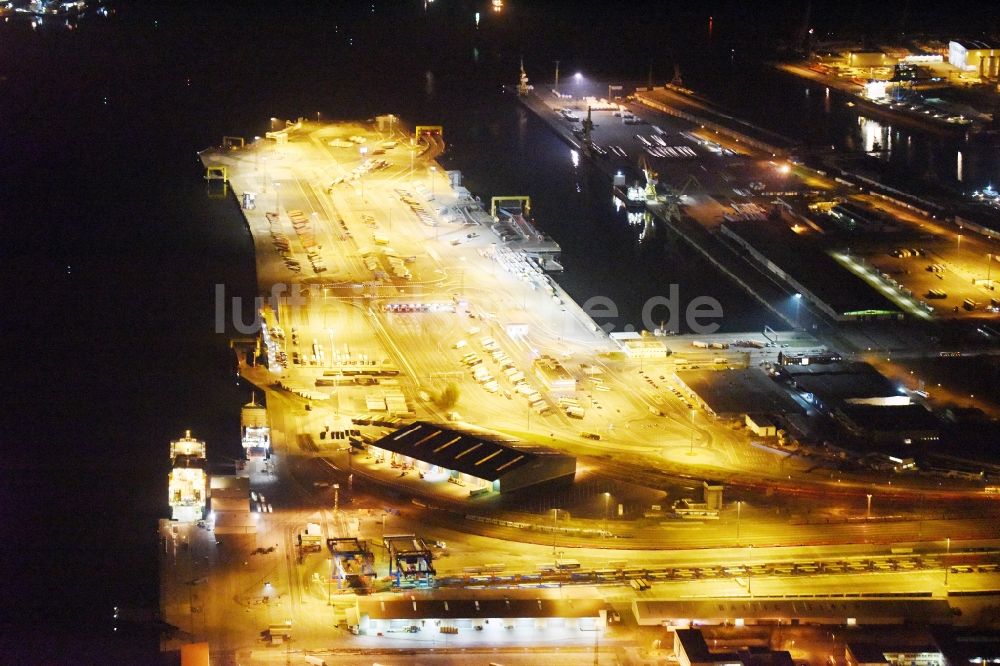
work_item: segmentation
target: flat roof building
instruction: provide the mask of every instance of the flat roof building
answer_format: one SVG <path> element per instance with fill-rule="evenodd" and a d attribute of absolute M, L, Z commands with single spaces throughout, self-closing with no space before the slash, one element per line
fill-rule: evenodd
<path fill-rule="evenodd" d="M 717 418 L 743 420 L 750 412 L 756 415 L 796 413 L 802 410 L 787 392 L 762 371 L 756 368 L 723 370 L 708 370 L 678 371 L 677 377 L 707 411 Z"/>
<path fill-rule="evenodd" d="M 647 335 L 642 335 L 636 332 L 612 332 L 609 337 L 623 352 L 631 358 L 662 359 L 666 358 L 671 352 L 662 337 Z"/>
<path fill-rule="evenodd" d="M 470 488 L 470 495 L 474 496 L 488 492 L 507 492 L 543 483 L 572 480 L 576 472 L 576 461 L 574 457 L 547 448 L 496 439 L 451 428 L 447 428 L 426 422 L 418 421 L 385 436 L 370 445 L 369 449 L 372 454 L 418 470 L 422 478 L 428 481 L 446 481 Z"/>
<path fill-rule="evenodd" d="M 533 361 L 533 369 L 536 376 L 551 392 L 571 393 L 576 390 L 576 380 L 559 361 L 548 355 L 542 355 Z"/>
<path fill-rule="evenodd" d="M 244 476 L 228 475 L 212 475 L 210 481 L 210 504 L 215 534 L 255 534 L 257 530 L 256 520 L 250 510 L 250 479 Z"/>
<path fill-rule="evenodd" d="M 849 641 L 845 647 L 845 665 L 850 666 L 944 666 L 943 656 L 936 645 L 917 645 L 901 644 L 892 642 L 878 643 L 855 641 Z"/>
<path fill-rule="evenodd" d="M 991 44 L 979 41 L 963 40 L 954 40 L 949 43 L 949 52 L 948 59 L 949 63 L 964 72 L 973 72 L 985 79 L 996 79 L 1000 73 L 1000 50 Z"/>
<path fill-rule="evenodd" d="M 744 648 L 734 652 L 714 652 L 710 651 L 700 629 L 679 629 L 674 632 L 674 651 L 680 666 L 795 666 L 790 654 L 786 651 L 775 651 L 764 648 Z"/>
<path fill-rule="evenodd" d="M 522 598 L 382 600 L 359 598 L 356 607 L 349 610 L 347 624 L 359 633 L 370 634 L 382 631 L 401 630 L 414 626 L 421 627 L 426 631 L 454 633 L 470 630 L 508 633 L 546 629 L 546 636 L 550 638 L 550 631 L 559 628 L 577 632 L 596 629 L 606 620 L 607 604 L 601 599 L 534 599 Z"/>
<path fill-rule="evenodd" d="M 896 318 L 903 315 L 901 310 L 861 278 L 847 270 L 811 239 L 803 237 L 793 232 L 782 222 L 769 221 L 755 222 L 726 221 L 721 226 L 721 232 L 742 247 L 753 260 L 810 301 L 816 307 L 835 320 L 842 321 L 876 318 Z"/>
<path fill-rule="evenodd" d="M 747 414 L 745 417 L 745 424 L 750 432 L 760 437 L 775 437 L 777 434 L 777 426 L 767 415 L 759 414 Z"/>
<path fill-rule="evenodd" d="M 825 410 L 832 410 L 844 404 L 889 406 L 910 404 L 910 398 L 871 365 L 860 362 L 837 362 L 824 364 L 794 365 L 781 365 L 778 370 L 780 376 L 784 377 L 792 388 L 810 402 Z"/>
<path fill-rule="evenodd" d="M 826 625 L 895 625 L 908 623 L 939 624 L 950 624 L 953 616 L 948 602 L 942 599 L 920 598 L 866 599 L 839 597 L 812 597 L 808 598 L 715 598 L 676 600 L 632 600 L 632 610 L 639 626 L 666 626 L 687 627 L 692 624 L 791 624 L 808 623 Z"/>
<path fill-rule="evenodd" d="M 939 419 L 931 412 L 920 404 L 877 406 L 865 404 L 845 404 L 833 410 L 833 416 L 836 421 L 855 437 L 886 444 L 910 445 L 920 442 L 935 441 L 940 438 L 941 426 Z"/>
<path fill-rule="evenodd" d="M 1000 631 L 985 629 L 976 629 L 940 626 L 934 626 L 931 631 L 934 641 L 941 652 L 946 666 L 980 666 L 984 664 L 1000 662 Z"/>

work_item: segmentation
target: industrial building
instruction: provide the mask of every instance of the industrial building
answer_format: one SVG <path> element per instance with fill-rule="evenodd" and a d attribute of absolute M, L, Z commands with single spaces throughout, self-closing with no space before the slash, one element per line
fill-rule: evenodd
<path fill-rule="evenodd" d="M 697 403 L 707 412 L 716 418 L 732 421 L 744 421 L 747 415 L 751 413 L 762 419 L 764 414 L 776 414 L 797 413 L 803 411 L 787 393 L 762 371 L 755 368 L 722 371 L 708 370 L 680 371 L 676 373 L 679 381 L 685 389 L 684 393 L 694 396 Z"/>
<path fill-rule="evenodd" d="M 950 666 L 978 666 L 989 663 L 1000 663 L 1000 631 L 995 630 L 978 630 L 974 629 L 943 626 L 936 626 L 931 629 L 932 639 L 940 651 L 946 664 Z"/>
<path fill-rule="evenodd" d="M 777 436 L 777 426 L 767 415 L 757 414 L 747 414 L 744 421 L 748 431 L 757 436 L 762 437 L 773 437 Z"/>
<path fill-rule="evenodd" d="M 941 427 L 939 419 L 922 405 L 913 403 L 905 405 L 879 406 L 860 404 L 848 404 L 842 405 L 833 411 L 833 417 L 845 430 L 855 437 L 876 443 L 909 445 L 921 442 L 932 442 L 940 439 Z"/>
<path fill-rule="evenodd" d="M 811 239 L 795 233 L 783 223 L 725 221 L 720 228 L 721 233 L 741 247 L 752 260 L 834 320 L 841 321 L 901 318 L 903 313 L 895 304 L 879 293 L 860 277 L 848 271 Z"/>
<path fill-rule="evenodd" d="M 641 334 L 633 331 L 628 332 L 610 332 L 610 339 L 630 358 L 656 359 L 665 359 L 671 353 L 662 337 Z"/>
<path fill-rule="evenodd" d="M 850 641 L 845 645 L 844 662 L 847 666 L 922 666 L 944 666 L 943 658 L 938 648 L 932 645 L 903 645 L 887 643 L 873 643 L 857 641 Z"/>
<path fill-rule="evenodd" d="M 779 375 L 788 382 L 789 386 L 807 401 L 824 411 L 830 412 L 843 404 L 885 406 L 909 405 L 911 401 L 909 397 L 869 364 L 858 362 L 835 362 L 824 364 L 794 365 L 783 365 L 778 368 Z"/>
<path fill-rule="evenodd" d="M 870 365 L 858 362 L 836 362 L 824 364 L 792 365 L 779 366 L 778 372 L 802 398 L 830 416 L 850 435 L 866 442 L 887 445 L 908 445 L 920 442 L 935 441 L 940 438 L 940 423 L 934 415 L 921 405 L 912 402 L 910 397 Z"/>
<path fill-rule="evenodd" d="M 844 663 L 848 666 L 968 666 L 1000 662 L 1000 632 L 947 626 L 937 625 L 931 627 L 929 632 L 919 632 L 912 636 L 895 637 L 882 640 L 874 638 L 847 641 L 844 651 Z"/>
<path fill-rule="evenodd" d="M 550 639 L 557 628 L 572 632 L 596 630 L 606 623 L 607 609 L 605 602 L 599 599 L 580 599 L 528 598 L 383 600 L 359 598 L 356 607 L 347 609 L 347 623 L 353 632 L 364 634 L 406 630 L 411 627 L 416 627 L 425 632 L 444 633 L 461 633 L 465 631 L 499 632 L 503 635 L 544 629 Z"/>
<path fill-rule="evenodd" d="M 208 495 L 208 477 L 206 467 L 206 443 L 193 438 L 190 431 L 185 431 L 185 436 L 170 443 L 171 468 L 168 481 L 168 499 L 172 512 L 172 519 L 184 522 L 193 522 L 203 519 Z"/>
<path fill-rule="evenodd" d="M 876 68 L 893 67 L 899 60 L 881 51 L 871 51 L 855 50 L 847 52 L 844 56 L 847 66 L 860 69 L 867 68 Z"/>
<path fill-rule="evenodd" d="M 211 515 L 213 528 L 216 534 L 255 534 L 257 530 L 256 514 L 250 512 L 250 489 L 249 478 L 244 476 L 228 475 L 213 475 L 210 480 L 210 501 Z"/>
<path fill-rule="evenodd" d="M 573 393 L 576 389 L 576 380 L 559 361 L 547 355 L 542 355 L 533 361 L 533 369 L 536 376 L 548 390 L 558 393 Z"/>
<path fill-rule="evenodd" d="M 576 475 L 576 461 L 574 457 L 543 447 L 523 445 L 419 421 L 385 436 L 369 445 L 369 452 L 377 459 L 387 460 L 396 465 L 417 470 L 426 482 L 444 481 L 468 488 L 471 496 L 492 492 L 507 492 L 548 482 L 569 481 Z"/>
<path fill-rule="evenodd" d="M 697 629 L 679 629 L 674 632 L 674 650 L 679 666 L 795 666 L 790 654 L 786 651 L 776 651 L 763 648 L 743 648 L 735 652 L 714 652 L 710 651 L 701 631 Z"/>
<path fill-rule="evenodd" d="M 706 598 L 679 600 L 632 600 L 632 610 L 639 626 L 662 626 L 687 627 L 693 625 L 811 624 L 841 626 L 864 625 L 900 625 L 909 623 L 938 624 L 950 624 L 954 618 L 947 600 L 926 598 L 851 598 L 840 597 L 777 598 Z"/>
<path fill-rule="evenodd" d="M 1000 74 L 1000 50 L 991 44 L 978 41 L 961 40 L 963 41 L 949 41 L 948 63 L 964 72 L 974 73 L 983 79 L 996 80 Z"/>

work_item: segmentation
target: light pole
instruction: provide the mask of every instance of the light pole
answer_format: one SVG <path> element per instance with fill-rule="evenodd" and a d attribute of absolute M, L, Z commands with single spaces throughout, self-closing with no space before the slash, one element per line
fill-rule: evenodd
<path fill-rule="evenodd" d="M 329 565 L 329 569 L 327 577 L 328 579 L 328 600 L 327 605 L 330 606 L 332 605 L 332 591 L 331 589 L 333 573 L 333 557 L 328 558 Z"/>
<path fill-rule="evenodd" d="M 334 498 L 334 510 L 335 514 L 339 513 L 339 490 L 340 486 L 339 483 L 334 483 L 333 486 L 335 495 Z"/>
<path fill-rule="evenodd" d="M 556 92 L 558 92 L 559 76 L 559 60 L 555 60 L 555 73 L 554 88 Z"/>
<path fill-rule="evenodd" d="M 437 169 L 434 165 L 428 168 L 430 172 L 431 190 L 431 200 L 435 200 L 435 179 L 434 177 L 436 173 Z"/>
<path fill-rule="evenodd" d="M 611 496 L 610 492 L 605 491 L 604 496 L 605 501 L 604 524 L 604 528 L 603 530 L 606 537 L 607 529 L 608 517 L 610 496 Z"/>
<path fill-rule="evenodd" d="M 364 171 L 360 170 L 358 178 L 360 183 L 361 197 L 363 202 L 367 200 L 365 199 L 364 184 Z M 366 146 L 361 146 L 359 149 L 361 164 L 363 166 L 367 158 L 366 157 L 368 150 Z"/>
<path fill-rule="evenodd" d="M 739 545 L 740 539 L 740 531 L 741 513 L 741 509 L 742 501 L 737 501 L 737 512 L 736 535 L 736 539 L 737 545 Z"/>
<path fill-rule="evenodd" d="M 333 328 L 327 328 L 328 336 L 329 334 L 330 347 L 329 351 L 330 355 L 330 366 L 332 369 L 334 362 L 334 351 L 333 332 Z"/>
<path fill-rule="evenodd" d="M 950 554 L 950 537 L 946 537 L 946 555 L 944 563 L 945 574 L 944 579 L 944 584 L 947 588 L 948 582 L 949 566 L 948 561 Z"/>
<path fill-rule="evenodd" d="M 747 587 L 748 595 L 752 598 L 751 580 L 752 564 L 752 554 L 753 546 L 751 543 L 748 547 L 747 574 Z"/>
<path fill-rule="evenodd" d="M 695 432 L 695 424 L 694 426 L 695 418 L 695 411 L 693 408 L 690 410 L 691 418 L 691 433 L 690 438 L 689 457 L 694 455 L 693 449 Z"/>
<path fill-rule="evenodd" d="M 871 504 L 873 495 L 870 493 L 866 494 L 867 502 L 866 516 L 866 520 L 870 520 L 871 514 Z"/>
<path fill-rule="evenodd" d="M 992 261 L 995 255 L 989 252 L 987 255 L 988 260 L 987 269 L 987 276 L 986 280 L 988 289 L 992 289 L 991 271 L 991 267 Z"/>
<path fill-rule="evenodd" d="M 799 328 L 800 316 L 800 306 L 802 298 L 802 293 L 796 293 L 793 298 L 795 303 L 795 325 L 796 329 Z"/>
<path fill-rule="evenodd" d="M 557 546 L 556 542 L 557 528 L 557 520 L 559 509 L 557 508 L 552 508 L 553 520 L 553 533 L 552 554 L 554 559 L 556 558 Z"/>

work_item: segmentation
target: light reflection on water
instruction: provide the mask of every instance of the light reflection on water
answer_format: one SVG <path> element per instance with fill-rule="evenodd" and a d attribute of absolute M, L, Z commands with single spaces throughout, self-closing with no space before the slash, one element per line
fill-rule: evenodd
<path fill-rule="evenodd" d="M 878 121 L 862 116 L 858 116 L 858 124 L 860 128 L 864 152 L 872 154 L 881 159 L 890 160 L 892 151 L 892 126 L 884 126 Z"/>

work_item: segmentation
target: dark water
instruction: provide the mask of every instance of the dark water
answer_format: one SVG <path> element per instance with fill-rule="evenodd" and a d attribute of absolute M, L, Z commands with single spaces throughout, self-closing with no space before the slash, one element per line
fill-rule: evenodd
<path fill-rule="evenodd" d="M 221 463 L 238 454 L 238 409 L 249 393 L 236 383 L 224 336 L 213 332 L 213 286 L 225 283 L 228 294 L 253 296 L 255 283 L 251 241 L 234 202 L 209 198 L 194 151 L 219 143 L 223 135 L 260 135 L 272 116 L 366 117 L 392 111 L 412 123 L 443 123 L 450 149 L 444 163 L 465 173 L 467 186 L 480 196 L 514 192 L 532 195 L 537 223 L 563 244 L 566 273 L 560 280 L 579 301 L 595 294 L 613 297 L 623 314 L 619 324 L 637 323 L 643 302 L 677 282 L 683 302 L 703 293 L 721 300 L 727 330 L 754 329 L 767 321 L 746 295 L 711 270 L 665 230 L 650 228 L 643 236 L 611 207 L 607 180 L 584 162 L 574 168 L 567 147 L 499 89 L 513 80 L 522 54 L 533 77 L 544 80 L 556 58 L 568 72 L 581 67 L 599 77 L 644 78 L 651 63 L 660 76 L 668 76 L 674 60 L 696 63 L 719 56 L 720 43 L 742 43 L 742 10 L 717 5 L 714 43 L 707 43 L 703 29 L 707 11 L 701 3 L 639 3 L 623 14 L 617 4 L 594 11 L 581 4 L 533 3 L 497 17 L 486 12 L 488 3 L 438 1 L 425 16 L 418 3 L 298 4 L 292 9 L 265 3 L 121 3 L 111 19 L 83 18 L 73 31 L 51 22 L 35 29 L 25 22 L 0 23 L 0 201 L 4 394 L 0 468 L 0 571 L 5 572 L 0 614 L 1 647 L 60 663 L 107 647 L 112 605 L 157 606 L 155 523 L 165 514 L 166 445 L 187 428 L 208 442 L 211 459 Z M 774 33 L 790 22 L 778 6 L 766 28 Z M 471 17 L 476 8 L 484 13 L 478 31 Z"/>
<path fill-rule="evenodd" d="M 914 131 L 888 120 L 866 115 L 863 109 L 847 106 L 848 97 L 826 87 L 810 84 L 766 65 L 738 58 L 731 61 L 723 55 L 715 61 L 718 67 L 710 70 L 694 67 L 685 82 L 740 117 L 803 143 L 808 151 L 825 150 L 832 146 L 841 153 L 848 153 L 856 160 L 884 163 L 911 177 L 910 188 L 926 181 L 956 192 L 971 192 L 1000 181 L 1000 137 L 963 133 L 939 133 Z M 720 78 L 720 71 L 728 73 Z"/>

